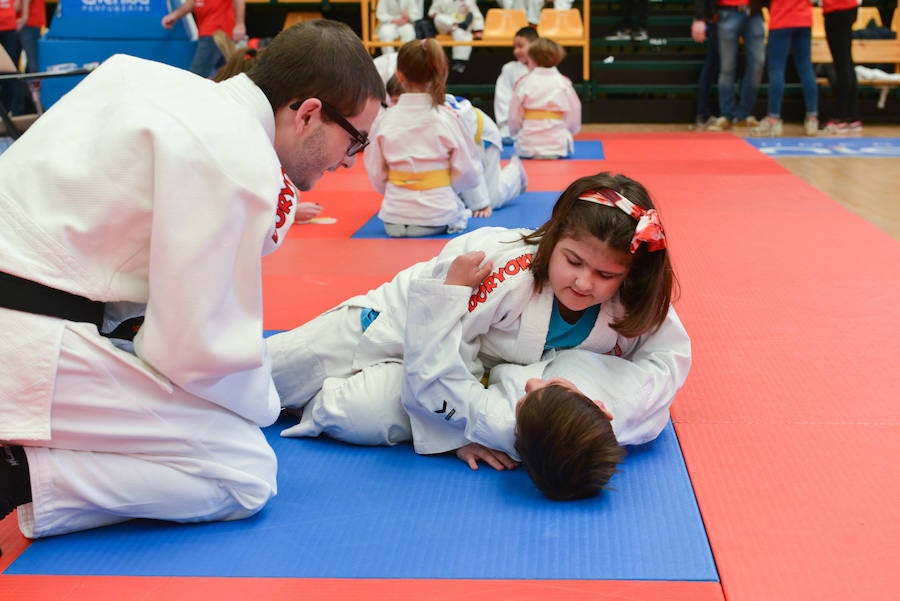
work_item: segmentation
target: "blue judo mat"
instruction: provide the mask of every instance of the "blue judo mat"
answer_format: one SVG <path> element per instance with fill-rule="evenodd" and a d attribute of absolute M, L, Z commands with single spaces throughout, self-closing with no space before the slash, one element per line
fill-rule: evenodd
<path fill-rule="evenodd" d="M 484 467 L 474 472 L 453 456 L 417 456 L 408 444 L 395 447 L 357 447 L 325 439 L 282 439 L 278 434 L 287 423 L 279 423 L 265 431 L 279 458 L 279 493 L 258 515 L 243 521 L 184 525 L 142 520 L 33 542 L 4 573 L 8 574 L 244 577 L 654 580 L 717 581 L 716 570 L 673 427 L 670 423 L 655 442 L 630 449 L 621 470 L 610 480 L 614 488 L 597 498 L 573 502 L 553 502 L 541 497 L 523 469 L 501 473 Z"/>
<path fill-rule="evenodd" d="M 601 140 L 574 140 L 574 150 L 572 155 L 562 160 L 600 160 L 604 159 L 604 154 Z M 514 146 L 510 145 L 504 145 L 501 154 L 501 158 L 508 159 L 512 157 L 514 153 Z"/>
<path fill-rule="evenodd" d="M 778 157 L 786 156 L 807 157 L 861 157 L 884 158 L 900 157 L 900 138 L 857 137 L 811 138 L 750 138 L 746 141 L 766 155 Z"/>
<path fill-rule="evenodd" d="M 559 196 L 559 192 L 525 192 L 512 200 L 501 208 L 492 212 L 492 216 L 485 218 L 470 218 L 465 232 L 469 232 L 482 227 L 501 227 L 514 228 L 523 227 L 533 229 L 544 223 L 550 216 L 552 208 Z M 374 216 L 350 237 L 355 238 L 389 238 L 385 232 L 382 220 Z M 440 234 L 429 238 L 451 238 L 460 234 Z"/>

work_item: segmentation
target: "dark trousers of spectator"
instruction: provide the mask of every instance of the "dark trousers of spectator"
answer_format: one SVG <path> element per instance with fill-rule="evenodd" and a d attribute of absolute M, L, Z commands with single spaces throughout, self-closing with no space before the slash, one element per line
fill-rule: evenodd
<path fill-rule="evenodd" d="M 720 64 L 719 45 L 716 22 L 708 22 L 706 32 L 706 51 L 705 58 L 699 77 L 697 94 L 698 98 L 697 105 L 697 123 L 704 123 L 709 117 L 714 116 L 711 110 L 711 104 L 710 100 L 713 84 L 717 82 Z"/>
<path fill-rule="evenodd" d="M 635 29 L 639 28 L 646 29 L 647 27 L 649 8 L 649 0 L 622 0 L 621 4 L 622 10 L 622 20 L 619 29 Z"/>
<path fill-rule="evenodd" d="M 835 78 L 832 84 L 832 92 L 834 96 L 834 106 L 829 120 L 848 122 L 859 121 L 859 115 L 857 91 L 857 80 L 852 55 L 852 40 L 851 33 L 852 27 L 857 17 L 857 8 L 824 13 L 824 20 L 826 39 L 832 56 L 835 73 Z"/>
<path fill-rule="evenodd" d="M 13 115 L 18 115 L 23 113 L 25 100 L 24 87 L 21 81 L 13 80 L 0 82 L 0 97 L 8 112 Z M 22 50 L 21 43 L 17 31 L 13 29 L 0 31 L 0 43 L 15 65 L 18 67 L 20 57 Z"/>

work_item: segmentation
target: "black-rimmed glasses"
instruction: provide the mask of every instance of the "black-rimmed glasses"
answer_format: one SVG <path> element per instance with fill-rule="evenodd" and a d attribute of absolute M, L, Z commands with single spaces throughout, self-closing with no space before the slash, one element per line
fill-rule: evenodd
<path fill-rule="evenodd" d="M 358 130 L 333 106 L 320 99 L 323 110 L 328 114 L 330 118 L 346 131 L 350 136 L 352 140 L 346 152 L 346 156 L 351 157 L 363 150 L 370 142 L 367 135 L 362 133 Z M 298 110 L 303 101 L 297 101 L 288 106 L 292 110 Z"/>

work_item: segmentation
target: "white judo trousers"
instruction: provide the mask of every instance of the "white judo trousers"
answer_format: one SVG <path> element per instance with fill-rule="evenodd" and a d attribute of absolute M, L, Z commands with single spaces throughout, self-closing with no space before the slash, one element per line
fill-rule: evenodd
<path fill-rule="evenodd" d="M 467 99 L 446 94 L 446 103 L 459 117 L 467 131 L 474 141 L 485 175 L 474 188 L 463 190 L 460 194 L 467 206 L 476 207 L 489 205 L 494 209 L 498 209 L 523 192 L 527 185 L 527 177 L 518 158 L 513 159 L 505 166 L 501 167 L 502 137 L 496 123 Z"/>
<path fill-rule="evenodd" d="M 368 366 L 361 370 L 354 366 L 363 332 L 359 307 L 340 306 L 293 330 L 275 335 L 268 339 L 269 350 L 273 360 L 272 371 L 284 407 L 304 410 L 299 423 L 281 433 L 287 437 L 314 437 L 324 434 L 336 439 L 359 445 L 391 445 L 412 440 L 409 418 L 401 406 L 400 395 L 403 367 L 401 358 L 389 359 Z M 327 345 L 320 344 L 323 339 L 329 340 Z"/>
<path fill-rule="evenodd" d="M 28 538 L 62 534 L 115 523 L 135 517 L 175 520 L 185 522 L 244 518 L 258 511 L 276 491 L 276 459 L 257 424 L 175 387 L 167 386 L 133 355 L 116 349 L 109 340 L 98 337 L 92 324 L 68 323 L 63 329 L 54 387 L 50 441 L 22 440 L 28 460 L 32 478 L 32 503 L 19 507 L 19 526 Z"/>

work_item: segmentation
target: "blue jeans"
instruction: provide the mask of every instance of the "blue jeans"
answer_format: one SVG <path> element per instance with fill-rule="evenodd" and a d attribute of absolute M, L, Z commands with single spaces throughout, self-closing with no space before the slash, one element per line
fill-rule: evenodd
<path fill-rule="evenodd" d="M 41 31 L 39 27 L 29 26 L 24 26 L 19 32 L 19 36 L 22 48 L 27 60 L 26 72 L 32 73 L 40 71 L 38 56 L 37 42 L 41 35 Z"/>
<path fill-rule="evenodd" d="M 720 8 L 718 12 L 718 28 L 720 59 L 720 69 L 718 81 L 718 90 L 721 115 L 731 119 L 743 120 L 749 116 L 753 111 L 762 77 L 765 60 L 765 29 L 761 15 L 750 16 L 749 13 L 739 10 Z M 735 86 L 741 37 L 744 41 L 745 66 L 738 99 L 735 98 Z"/>
<path fill-rule="evenodd" d="M 806 114 L 813 115 L 818 114 L 818 88 L 811 60 L 811 30 L 808 26 L 796 28 L 782 28 L 769 31 L 767 47 L 768 57 L 768 78 L 769 82 L 768 101 L 768 116 L 780 118 L 785 84 L 785 72 L 788 55 L 792 53 L 795 66 L 802 85 L 802 90 Z"/>
<path fill-rule="evenodd" d="M 710 103 L 710 97 L 713 83 L 718 77 L 720 65 L 717 26 L 715 22 L 707 23 L 706 34 L 706 42 L 707 46 L 704 63 L 702 67 L 698 83 L 697 120 L 705 122 L 712 114 Z"/>
<path fill-rule="evenodd" d="M 224 58 L 216 45 L 212 36 L 201 36 L 198 40 L 194 56 L 189 69 L 191 72 L 206 78 L 210 78 L 215 72 L 217 68 L 224 64 Z"/>

